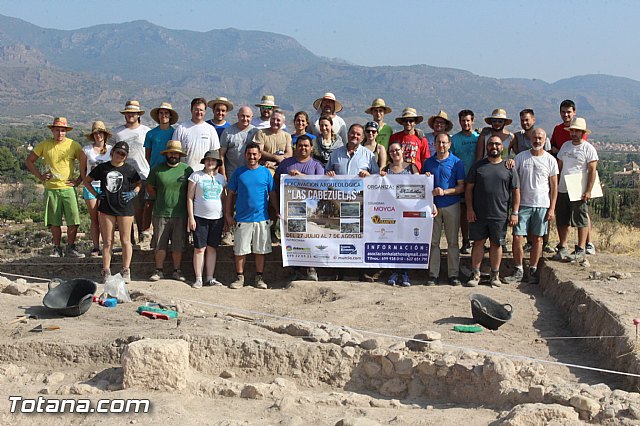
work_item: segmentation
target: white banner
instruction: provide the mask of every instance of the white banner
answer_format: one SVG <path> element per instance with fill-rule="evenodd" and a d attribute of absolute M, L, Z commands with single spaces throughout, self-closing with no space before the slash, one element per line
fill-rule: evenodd
<path fill-rule="evenodd" d="M 381 268 L 401 268 L 428 269 L 431 236 L 432 232 L 433 178 L 422 175 L 389 175 L 382 177 L 378 175 L 362 178 L 355 176 L 293 176 L 283 175 L 280 183 L 281 241 L 283 266 L 291 266 Z"/>

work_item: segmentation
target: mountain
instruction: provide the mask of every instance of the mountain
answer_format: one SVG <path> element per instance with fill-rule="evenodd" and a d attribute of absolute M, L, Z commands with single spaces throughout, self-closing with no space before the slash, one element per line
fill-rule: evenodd
<path fill-rule="evenodd" d="M 127 99 L 138 98 L 148 110 L 166 100 L 171 102 L 183 117 L 188 117 L 189 100 L 197 96 L 227 96 L 237 104 L 255 104 L 263 94 L 274 94 L 281 107 L 290 114 L 299 110 L 310 111 L 313 100 L 328 91 L 335 93 L 344 105 L 343 117 L 348 121 L 364 121 L 368 118 L 363 112 L 375 97 L 383 97 L 394 109 L 393 118 L 406 106 L 415 107 L 427 117 L 444 108 L 455 123 L 458 110 L 471 109 L 476 112 L 476 125 L 480 127 L 494 108 L 504 107 L 515 122 L 512 128 L 517 129 L 519 111 L 524 108 L 534 108 L 540 126 L 550 130 L 559 120 L 559 103 L 566 98 L 576 100 L 579 115 L 586 117 L 596 139 L 640 141 L 640 124 L 635 118 L 640 111 L 640 81 L 606 75 L 587 75 L 561 80 L 551 84 L 541 80 L 515 79 L 498 79 L 476 75 L 467 71 L 423 65 L 364 67 L 341 60 L 318 57 L 290 37 L 266 32 L 225 29 L 200 32 L 167 29 L 145 21 L 101 25 L 69 31 L 41 28 L 22 20 L 0 15 L 0 121 L 42 124 L 42 115 L 65 115 L 73 122 L 87 127 L 90 121 L 101 118 L 113 126 L 123 121 L 118 112 Z"/>

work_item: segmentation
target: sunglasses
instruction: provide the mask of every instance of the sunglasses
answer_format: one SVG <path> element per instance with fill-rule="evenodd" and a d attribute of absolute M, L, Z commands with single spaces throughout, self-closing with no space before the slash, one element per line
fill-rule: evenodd
<path fill-rule="evenodd" d="M 272 110 L 274 108 L 271 106 L 261 106 L 260 109 L 268 110 Z"/>
<path fill-rule="evenodd" d="M 414 119 L 403 119 L 402 121 L 405 123 L 412 124 L 410 123 L 414 123 L 417 121 Z"/>
<path fill-rule="evenodd" d="M 125 151 L 121 150 L 113 150 L 114 154 L 117 154 L 122 156 L 126 156 L 128 154 Z"/>
<path fill-rule="evenodd" d="M 379 131 L 371 129 L 370 131 L 369 129 L 365 131 L 367 132 L 365 133 L 376 133 Z"/>

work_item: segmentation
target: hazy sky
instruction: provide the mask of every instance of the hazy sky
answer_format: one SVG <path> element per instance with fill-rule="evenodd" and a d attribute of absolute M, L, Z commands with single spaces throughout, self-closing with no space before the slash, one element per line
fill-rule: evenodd
<path fill-rule="evenodd" d="M 205 32 L 212 29 L 233 28 L 273 32 L 291 36 L 317 55 L 340 58 L 363 66 L 424 64 L 463 69 L 485 76 L 500 78 L 512 77 L 541 79 L 551 82 L 577 75 L 600 73 L 627 77 L 640 80 L 640 58 L 635 44 L 640 40 L 640 2 L 624 0 L 523 1 L 471 0 L 445 1 L 315 0 L 243 0 L 226 1 L 204 0 L 171 1 L 161 0 L 5 0 L 0 3 L 0 14 L 19 18 L 43 27 L 61 29 L 74 29 L 107 23 L 118 23 L 143 19 L 164 27 Z"/>

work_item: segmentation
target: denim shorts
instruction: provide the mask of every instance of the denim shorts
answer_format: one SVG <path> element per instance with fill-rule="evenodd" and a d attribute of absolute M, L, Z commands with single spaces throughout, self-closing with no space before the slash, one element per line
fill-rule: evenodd
<path fill-rule="evenodd" d="M 547 233 L 548 223 L 545 219 L 548 209 L 543 207 L 526 207 L 520 206 L 517 225 L 513 228 L 513 235 L 523 236 L 531 234 L 535 236 L 543 236 Z"/>

